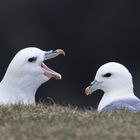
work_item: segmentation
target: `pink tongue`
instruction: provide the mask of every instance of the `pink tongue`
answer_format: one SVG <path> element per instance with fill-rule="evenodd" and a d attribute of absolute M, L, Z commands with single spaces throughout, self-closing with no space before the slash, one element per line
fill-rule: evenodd
<path fill-rule="evenodd" d="M 41 66 L 44 70 L 44 75 L 50 78 L 54 77 L 56 79 L 61 79 L 61 75 L 58 73 L 52 70 L 43 63 L 42 62 Z"/>

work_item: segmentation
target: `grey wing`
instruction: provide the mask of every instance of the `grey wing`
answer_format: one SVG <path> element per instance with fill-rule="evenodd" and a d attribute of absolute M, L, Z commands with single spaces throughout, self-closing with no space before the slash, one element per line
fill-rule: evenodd
<path fill-rule="evenodd" d="M 140 111 L 140 102 L 136 104 L 135 107 L 137 111 Z"/>
<path fill-rule="evenodd" d="M 110 104 L 106 106 L 101 110 L 103 111 L 107 111 L 122 110 L 123 109 L 131 111 L 140 111 L 140 100 L 138 99 L 124 99 L 126 100 L 121 100 L 113 102 Z"/>
<path fill-rule="evenodd" d="M 101 111 L 105 111 L 103 112 L 109 111 L 122 110 L 136 111 L 137 111 L 135 107 L 134 107 L 129 104 L 122 102 L 116 102 L 112 103 L 104 107 Z"/>
<path fill-rule="evenodd" d="M 137 110 L 135 111 L 140 111 L 140 100 L 138 99 L 126 99 L 128 100 L 124 100 L 124 102 L 132 106 Z"/>

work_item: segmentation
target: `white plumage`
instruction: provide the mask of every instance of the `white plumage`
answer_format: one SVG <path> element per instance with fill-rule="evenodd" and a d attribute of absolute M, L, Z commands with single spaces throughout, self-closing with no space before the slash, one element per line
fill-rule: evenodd
<path fill-rule="evenodd" d="M 34 47 L 29 47 L 31 48 L 26 48 L 18 52 L 13 59 L 9 65 L 3 79 L 2 80 L 0 84 L 0 104 L 4 104 L 2 105 L 9 104 L 15 104 L 19 103 L 28 104 L 35 104 L 35 95 L 38 88 L 41 84 L 47 81 L 51 78 L 54 77 L 58 79 L 61 79 L 61 75 L 50 69 L 43 63 L 43 61 L 55 57 L 60 54 L 64 54 L 64 51 L 59 49 L 55 51 L 43 51 L 39 49 Z"/>
<path fill-rule="evenodd" d="M 97 90 L 100 89 L 104 91 L 104 94 L 100 102 L 98 107 L 98 111 L 103 111 L 110 110 L 108 111 L 119 109 L 135 110 L 134 111 L 140 110 L 140 100 L 134 95 L 133 88 L 133 84 L 132 77 L 130 73 L 127 69 L 127 68 L 120 64 L 115 62 L 111 62 L 103 65 L 99 68 L 96 74 L 95 79 L 90 85 L 90 86 L 86 88 L 86 94 L 88 95 Z"/>

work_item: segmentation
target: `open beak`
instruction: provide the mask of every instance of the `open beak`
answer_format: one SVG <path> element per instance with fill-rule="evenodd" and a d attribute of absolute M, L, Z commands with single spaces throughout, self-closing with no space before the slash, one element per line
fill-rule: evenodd
<path fill-rule="evenodd" d="M 91 94 L 95 91 L 101 88 L 101 83 L 103 83 L 96 80 L 92 81 L 94 82 L 91 82 L 89 86 L 85 89 L 85 93 L 87 96 Z"/>
<path fill-rule="evenodd" d="M 44 71 L 44 75 L 50 78 L 55 77 L 53 78 L 57 79 L 61 80 L 62 78 L 61 74 L 58 73 L 54 71 L 45 65 L 46 64 L 42 62 L 41 64 L 41 68 L 42 67 Z M 61 54 L 65 56 L 65 52 L 61 49 L 58 49 L 54 51 L 53 50 L 45 52 L 44 59 L 44 61 L 47 60 L 54 58 L 57 56 Z"/>

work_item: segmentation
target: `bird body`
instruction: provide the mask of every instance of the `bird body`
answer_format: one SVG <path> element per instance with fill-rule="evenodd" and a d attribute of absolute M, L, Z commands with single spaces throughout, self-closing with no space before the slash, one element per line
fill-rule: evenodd
<path fill-rule="evenodd" d="M 120 110 L 121 109 L 122 110 L 123 109 L 131 111 L 140 111 L 140 101 L 137 97 L 136 99 L 131 98 L 127 98 L 125 99 L 121 99 L 117 101 L 111 102 L 113 103 L 108 104 L 101 109 L 101 110 L 99 108 L 99 111 L 108 111 Z"/>
<path fill-rule="evenodd" d="M 35 98 L 36 90 L 38 89 L 37 86 L 35 86 L 32 82 L 31 84 L 29 80 L 21 82 L 20 81 L 16 83 L 16 80 L 6 81 L 5 80 L 0 83 L 0 104 L 16 104 L 20 103 L 27 104 L 35 104 Z"/>
<path fill-rule="evenodd" d="M 127 100 L 126 101 L 130 99 L 138 101 L 139 99 L 132 93 L 125 91 L 117 91 L 113 93 L 112 92 L 108 93 L 105 93 L 102 98 L 98 106 L 98 111 L 101 111 L 102 110 L 107 106 L 114 103 L 115 102 L 116 103 L 117 101 L 121 101 L 125 100 L 123 101 Z"/>

